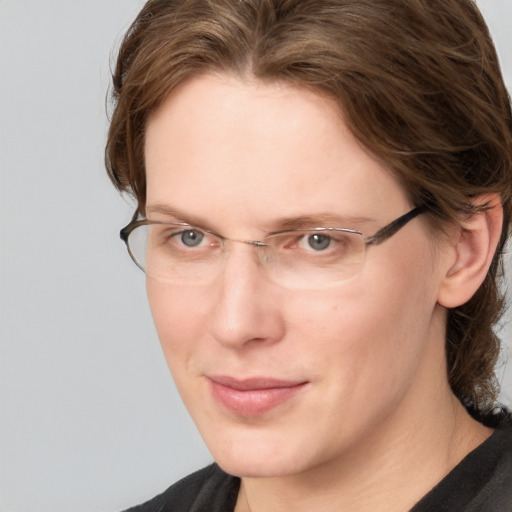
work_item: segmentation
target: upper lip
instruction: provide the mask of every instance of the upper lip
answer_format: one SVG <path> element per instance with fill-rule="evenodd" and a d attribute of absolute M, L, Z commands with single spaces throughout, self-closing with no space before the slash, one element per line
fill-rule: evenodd
<path fill-rule="evenodd" d="M 293 387 L 304 384 L 308 381 L 304 380 L 286 380 L 269 377 L 256 377 L 240 379 L 229 376 L 221 375 L 215 375 L 207 377 L 213 382 L 233 389 L 242 391 L 253 390 L 260 390 Z"/>

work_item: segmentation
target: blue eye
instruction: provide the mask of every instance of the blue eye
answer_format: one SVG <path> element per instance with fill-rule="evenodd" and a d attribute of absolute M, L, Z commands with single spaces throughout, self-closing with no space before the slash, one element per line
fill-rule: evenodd
<path fill-rule="evenodd" d="M 191 230 L 182 231 L 180 235 L 181 242 L 188 247 L 195 247 L 199 245 L 202 241 L 204 237 L 204 234 L 196 230 L 190 229 Z"/>
<path fill-rule="evenodd" d="M 327 249 L 331 245 L 332 239 L 331 237 L 326 235 L 316 233 L 308 236 L 307 239 L 308 246 L 312 249 L 316 251 L 321 251 Z"/>

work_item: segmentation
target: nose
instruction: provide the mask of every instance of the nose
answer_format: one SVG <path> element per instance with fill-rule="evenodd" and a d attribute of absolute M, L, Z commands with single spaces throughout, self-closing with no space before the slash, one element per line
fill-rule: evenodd
<path fill-rule="evenodd" d="M 251 343 L 276 343 L 284 336 L 285 324 L 282 312 L 279 305 L 283 291 L 267 279 L 255 252 L 253 247 L 242 244 L 233 244 L 232 248 L 225 253 L 224 267 L 217 284 L 218 300 L 215 306 L 211 326 L 211 334 L 219 343 L 232 348 L 241 348 Z"/>

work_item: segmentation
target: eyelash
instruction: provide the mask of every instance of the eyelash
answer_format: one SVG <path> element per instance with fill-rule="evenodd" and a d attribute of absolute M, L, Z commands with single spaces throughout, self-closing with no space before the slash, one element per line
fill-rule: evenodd
<path fill-rule="evenodd" d="M 279 247 L 291 250 L 298 250 L 318 255 L 322 254 L 331 253 L 342 248 L 346 245 L 346 239 L 341 236 L 337 237 L 320 231 L 319 232 L 293 233 L 283 233 L 283 237 L 289 237 L 284 239 L 279 245 Z M 188 225 L 186 229 L 174 230 L 165 235 L 165 239 L 174 241 L 180 248 L 193 250 L 195 248 L 213 247 L 219 245 L 217 241 L 213 241 L 208 245 L 208 237 L 220 238 L 219 235 L 214 235 L 202 229 Z M 308 243 L 308 238 L 316 235 L 324 237 L 327 245 L 323 248 L 316 250 L 311 246 L 306 248 L 300 245 Z M 193 232 L 202 238 L 197 245 L 187 245 L 183 240 L 183 235 Z"/>

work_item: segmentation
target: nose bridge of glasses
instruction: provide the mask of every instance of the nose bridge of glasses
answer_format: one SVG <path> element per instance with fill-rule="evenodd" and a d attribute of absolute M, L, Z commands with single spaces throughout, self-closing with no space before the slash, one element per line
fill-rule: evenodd
<path fill-rule="evenodd" d="M 222 237 L 221 253 L 224 267 L 227 265 L 231 267 L 234 263 L 235 266 L 241 265 L 245 267 L 246 263 L 243 263 L 244 258 L 251 254 L 250 258 L 257 267 L 263 267 L 263 270 L 266 270 L 267 264 L 274 258 L 269 255 L 268 252 L 271 248 L 269 244 L 260 240 L 252 240 Z M 240 246 L 247 246 L 247 252 L 242 250 L 241 254 L 238 250 L 233 252 L 233 247 L 230 248 L 226 247 L 232 244 Z M 244 251 L 247 256 L 243 256 Z"/>
<path fill-rule="evenodd" d="M 263 241 L 259 240 L 251 240 L 232 238 L 222 237 L 222 252 L 224 255 L 224 260 L 227 253 L 232 251 L 227 250 L 226 245 L 233 243 L 234 244 L 249 246 L 249 248 L 253 248 L 257 250 L 251 251 L 257 261 L 261 264 L 265 263 L 265 259 L 264 254 L 266 254 L 269 244 Z"/>
<path fill-rule="evenodd" d="M 234 241 L 242 243 L 255 247 L 268 247 L 268 244 L 262 241 L 254 240 L 232 240 Z"/>
<path fill-rule="evenodd" d="M 236 283 L 237 287 L 243 286 L 246 287 L 258 286 L 269 277 L 267 274 L 267 263 L 266 248 L 269 246 L 265 242 L 257 240 L 248 240 L 223 237 L 220 249 L 215 258 L 217 262 L 216 271 L 216 277 L 228 283 Z"/>
<path fill-rule="evenodd" d="M 248 245 L 254 247 L 268 247 L 269 244 L 263 241 L 257 240 L 244 239 L 234 238 L 230 238 L 222 236 L 221 238 L 223 246 L 225 246 L 226 242 L 233 243 Z"/>

